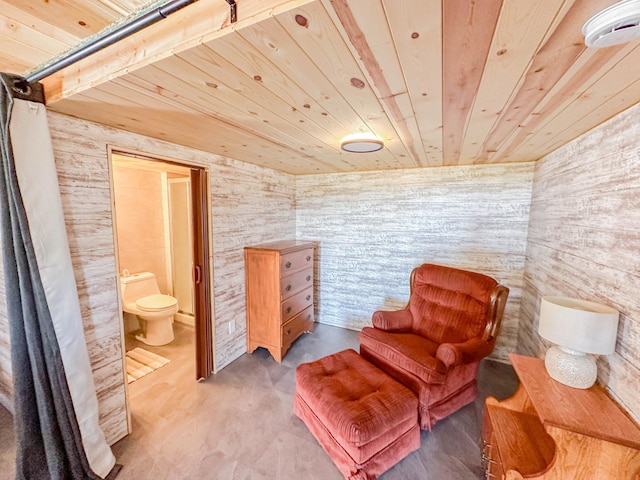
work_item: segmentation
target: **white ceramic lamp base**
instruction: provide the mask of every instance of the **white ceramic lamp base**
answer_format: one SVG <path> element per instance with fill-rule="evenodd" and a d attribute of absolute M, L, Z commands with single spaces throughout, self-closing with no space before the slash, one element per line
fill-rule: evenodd
<path fill-rule="evenodd" d="M 595 383 L 597 376 L 597 368 L 596 363 L 593 357 L 582 352 L 558 346 L 552 346 L 547 351 L 545 358 L 545 367 L 550 376 L 556 381 L 574 388 L 583 389 L 589 388 Z"/>

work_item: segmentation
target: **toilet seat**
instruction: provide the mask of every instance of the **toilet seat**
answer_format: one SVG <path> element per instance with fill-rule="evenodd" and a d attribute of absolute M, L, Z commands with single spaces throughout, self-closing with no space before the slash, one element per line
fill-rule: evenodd
<path fill-rule="evenodd" d="M 153 312 L 165 310 L 175 306 L 177 303 L 177 299 L 171 296 L 162 294 L 155 294 L 153 295 L 147 296 L 139 298 L 136 302 L 136 307 L 143 311 Z"/>

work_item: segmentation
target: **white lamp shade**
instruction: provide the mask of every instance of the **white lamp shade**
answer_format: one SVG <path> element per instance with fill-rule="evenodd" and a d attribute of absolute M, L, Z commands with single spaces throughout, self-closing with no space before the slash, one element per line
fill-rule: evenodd
<path fill-rule="evenodd" d="M 541 303 L 538 333 L 544 338 L 560 346 L 586 353 L 605 355 L 613 353 L 615 348 L 619 315 L 618 311 L 611 307 L 597 303 L 579 299 L 552 296 L 543 298 Z"/>

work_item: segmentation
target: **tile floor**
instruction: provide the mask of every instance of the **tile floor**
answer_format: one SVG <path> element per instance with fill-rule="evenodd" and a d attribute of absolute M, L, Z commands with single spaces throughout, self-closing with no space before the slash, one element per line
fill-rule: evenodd
<path fill-rule="evenodd" d="M 357 332 L 317 323 L 313 335 L 304 335 L 293 346 L 281 364 L 277 364 L 264 349 L 244 355 L 207 381 L 195 382 L 192 329 L 180 326 L 176 329 L 176 341 L 169 347 L 157 347 L 148 349 L 173 360 L 169 364 L 129 385 L 133 433 L 112 446 L 114 453 L 123 468 L 117 480 L 210 479 L 233 480 L 260 480 L 264 479 L 293 480 L 307 479 L 338 480 L 343 477 L 304 425 L 292 412 L 292 400 L 295 387 L 294 372 L 297 365 L 346 348 L 358 349 Z M 380 480 L 462 480 L 483 478 L 479 457 L 480 428 L 483 399 L 488 394 L 505 399 L 515 391 L 518 382 L 510 366 L 485 360 L 479 373 L 480 395 L 477 401 L 437 424 L 432 432 L 421 432 L 421 447 L 383 475 Z M 14 450 L 10 415 L 0 407 L 0 477 L 13 469 Z M 129 339 L 126 345 L 138 346 Z"/>

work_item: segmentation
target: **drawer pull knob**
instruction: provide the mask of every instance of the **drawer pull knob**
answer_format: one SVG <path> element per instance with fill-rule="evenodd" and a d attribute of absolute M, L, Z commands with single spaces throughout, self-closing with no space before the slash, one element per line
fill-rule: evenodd
<path fill-rule="evenodd" d="M 291 285 L 287 285 L 285 288 L 285 292 L 286 290 L 287 292 L 291 290 L 292 286 L 291 288 Z"/>
<path fill-rule="evenodd" d="M 291 265 L 291 262 L 287 262 L 285 265 L 285 269 L 286 267 L 287 269 L 291 267 L 292 263 Z"/>
<path fill-rule="evenodd" d="M 306 259 L 306 261 L 310 261 L 311 260 L 311 256 L 307 256 Z"/>
<path fill-rule="evenodd" d="M 307 282 L 311 280 L 311 276 L 309 274 L 306 278 L 306 280 Z"/>
<path fill-rule="evenodd" d="M 286 335 L 290 335 L 291 333 L 291 329 L 287 329 L 286 334 Z"/>
<path fill-rule="evenodd" d="M 311 296 L 312 295 L 307 295 L 306 299 L 307 301 L 310 300 Z"/>
<path fill-rule="evenodd" d="M 286 312 L 287 314 L 291 312 L 292 308 L 290 305 L 288 308 L 287 306 Z"/>

